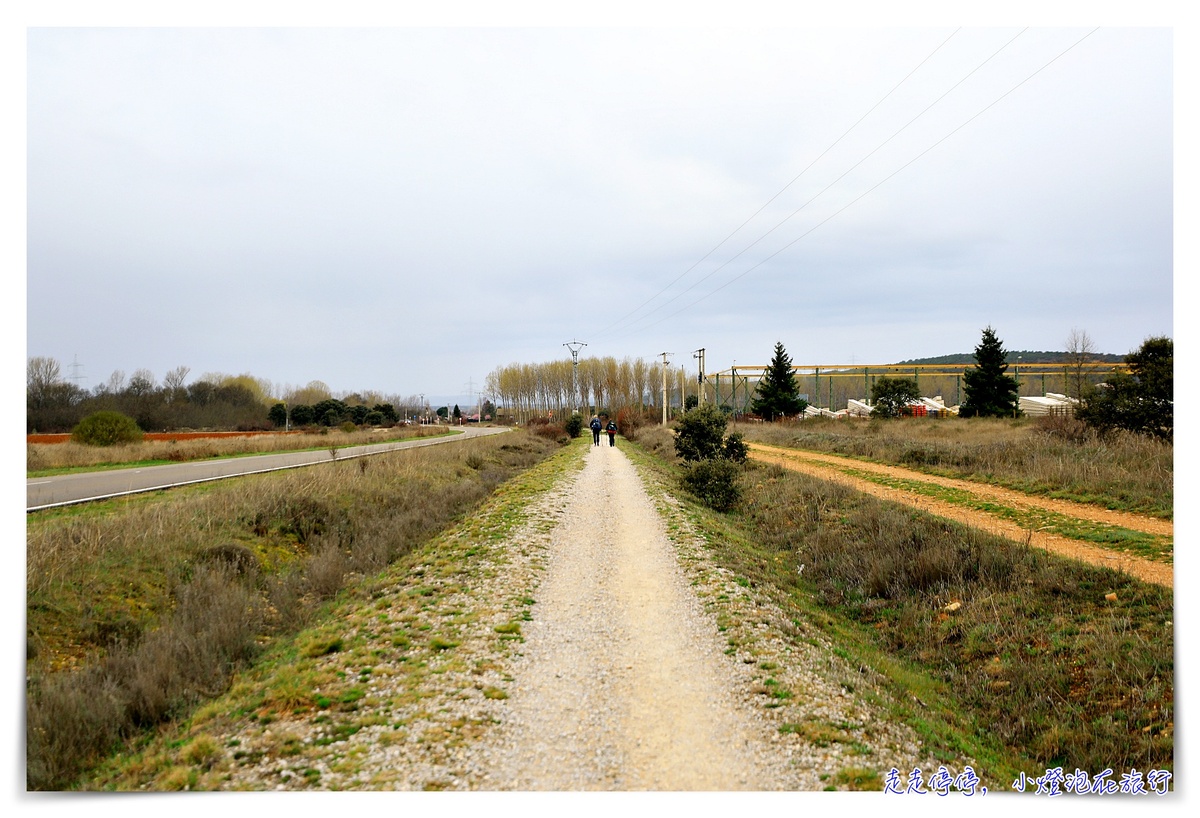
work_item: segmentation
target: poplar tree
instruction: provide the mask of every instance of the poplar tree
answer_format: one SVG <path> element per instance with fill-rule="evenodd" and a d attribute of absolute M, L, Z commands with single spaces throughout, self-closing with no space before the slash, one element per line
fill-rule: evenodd
<path fill-rule="evenodd" d="M 781 342 L 776 342 L 773 359 L 757 386 L 755 396 L 750 405 L 750 411 L 771 422 L 778 416 L 798 415 L 808 406 L 807 402 L 801 398 L 792 368 L 792 362 Z"/>
<path fill-rule="evenodd" d="M 981 342 L 975 349 L 976 366 L 964 372 L 963 378 L 966 397 L 959 410 L 960 417 L 1013 417 L 1019 412 L 1018 381 L 1007 374 L 1006 352 L 992 327 L 988 326 L 983 330 Z"/>

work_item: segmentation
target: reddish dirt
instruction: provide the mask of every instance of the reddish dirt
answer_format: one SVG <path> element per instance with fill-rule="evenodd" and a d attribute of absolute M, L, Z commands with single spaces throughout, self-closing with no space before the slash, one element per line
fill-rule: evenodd
<path fill-rule="evenodd" d="M 847 486 L 883 499 L 912 506 L 932 514 L 1091 564 L 1123 571 L 1146 582 L 1173 588 L 1173 569 L 1171 565 L 1095 546 L 1044 532 L 1028 530 L 1016 524 L 979 511 L 881 485 L 833 470 L 834 466 L 848 466 L 856 469 L 966 489 L 978 495 L 990 497 L 1007 503 L 1038 507 L 1085 519 L 1117 525 L 1130 529 L 1173 536 L 1173 526 L 1171 522 L 1019 493 L 982 484 L 937 477 L 899 467 L 870 463 L 822 454 L 750 443 L 751 457 Z"/>
<path fill-rule="evenodd" d="M 210 438 L 246 437 L 269 435 L 292 435 L 301 433 L 297 431 L 280 432 L 276 431 L 214 431 L 210 432 L 180 432 L 148 433 L 144 434 L 144 440 L 175 441 Z M 27 435 L 27 444 L 50 444 L 70 442 L 71 436 L 68 432 L 60 434 L 35 434 Z"/>

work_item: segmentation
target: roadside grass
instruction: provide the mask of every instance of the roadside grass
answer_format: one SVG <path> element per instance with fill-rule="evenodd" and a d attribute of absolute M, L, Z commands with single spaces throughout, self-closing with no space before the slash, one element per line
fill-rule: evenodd
<path fill-rule="evenodd" d="M 927 749 L 975 758 L 979 775 L 997 782 L 1059 766 L 1088 771 L 1174 769 L 1174 654 L 1172 593 L 1113 571 L 1079 564 L 775 466 L 751 463 L 743 474 L 744 501 L 736 511 L 721 516 L 680 496 L 689 523 L 706 538 L 715 560 L 793 614 L 793 639 L 806 640 L 813 629 L 835 645 L 835 652 L 863 674 L 861 681 L 847 676 L 842 685 L 874 698 L 863 681 L 878 674 L 888 695 L 880 703 L 896 719 L 914 727 Z M 659 455 L 637 454 L 638 463 L 672 485 L 679 472 L 667 444 L 669 431 L 643 431 L 638 441 Z"/>
<path fill-rule="evenodd" d="M 27 784 L 30 789 L 62 789 L 119 743 L 181 716 L 227 687 L 234 672 L 279 640 L 320 618 L 325 605 L 345 587 L 380 572 L 467 515 L 506 481 L 557 451 L 557 444 L 521 430 L 458 444 L 376 455 L 367 469 L 349 462 L 177 490 L 128 502 L 81 506 L 67 514 L 30 514 L 27 519 L 27 695 L 26 718 Z M 301 707 L 312 680 L 284 681 L 276 693 L 276 708 Z M 352 651 L 353 643 L 338 644 L 334 630 L 325 644 L 305 643 L 317 657 Z M 500 532 L 510 523 L 502 519 L 491 523 Z M 402 630 L 396 637 L 416 639 Z"/>
<path fill-rule="evenodd" d="M 259 454 L 309 451 L 367 445 L 457 434 L 456 430 L 439 427 L 395 427 L 390 429 L 366 429 L 350 432 L 334 429 L 298 434 L 168 440 L 152 440 L 106 447 L 91 446 L 74 442 L 26 444 L 27 477 L 41 477 L 89 471 L 102 471 L 222 458 L 250 456 Z"/>
<path fill-rule="evenodd" d="M 838 471 L 853 477 L 903 491 L 929 497 L 961 507 L 984 512 L 1015 523 L 1027 530 L 1041 531 L 1158 561 L 1168 563 L 1173 562 L 1173 538 L 1146 533 L 1100 522 L 1081 519 L 1039 508 L 1016 508 L 980 498 L 966 490 L 869 472 L 849 467 L 830 466 Z"/>
<path fill-rule="evenodd" d="M 322 787 L 319 765 L 344 774 L 357 774 L 357 751 L 345 741 L 364 731 L 372 742 L 387 745 L 408 742 L 413 736 L 445 755 L 483 734 L 490 725 L 480 720 L 431 712 L 428 685 L 432 676 L 465 670 L 476 694 L 488 701 L 508 698 L 504 686 L 511 678 L 498 676 L 496 670 L 520 640 L 518 622 L 527 617 L 534 600 L 526 597 L 500 601 L 471 599 L 472 610 L 461 609 L 474 584 L 465 578 L 504 568 L 506 539 L 527 521 L 525 507 L 565 473 L 583 465 L 576 452 L 563 449 L 502 484 L 488 501 L 376 574 L 353 581 L 314 612 L 307 627 L 272 640 L 250 666 L 237 672 L 228 690 L 153 732 L 140 733 L 76 783 L 80 790 L 168 790 L 179 784 L 201 791 L 227 787 L 234 770 L 272 758 L 289 758 L 287 777 L 277 780 L 291 789 Z M 286 730 L 270 733 L 271 724 L 307 719 L 318 727 L 308 740 Z M 485 614 L 505 624 L 473 631 L 489 635 L 483 645 L 472 643 L 466 627 Z M 245 733 L 257 734 L 255 742 L 229 739 L 219 753 L 193 751 L 212 747 L 214 736 Z M 387 777 L 369 782 L 371 789 L 389 789 Z M 437 789 L 443 785 L 432 780 L 424 788 Z"/>
<path fill-rule="evenodd" d="M 816 419 L 781 423 L 744 423 L 733 426 L 749 441 L 836 454 L 908 467 L 931 474 L 989 483 L 1028 493 L 1173 519 L 1173 446 L 1147 437 L 1124 433 L 1101 436 L 1087 432 L 1066 436 L 1055 433 L 1060 425 L 1044 419 L 908 418 L 894 420 Z"/>

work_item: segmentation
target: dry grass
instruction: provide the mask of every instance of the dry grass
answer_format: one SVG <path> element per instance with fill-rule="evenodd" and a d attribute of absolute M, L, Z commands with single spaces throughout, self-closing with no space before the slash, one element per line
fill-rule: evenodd
<path fill-rule="evenodd" d="M 1088 770 L 1173 767 L 1173 601 L 1170 591 L 1139 582 L 1126 575 L 1065 560 L 772 466 L 751 471 L 756 489 L 739 522 L 748 526 L 764 557 L 788 569 L 773 580 L 816 595 L 825 607 L 864 627 L 884 651 L 921 666 L 949 687 L 965 712 L 1005 746 L 1042 765 Z"/>
<path fill-rule="evenodd" d="M 984 481 L 1035 494 L 1084 502 L 1171 519 L 1173 515 L 1173 447 L 1167 443 L 1128 433 L 1099 436 L 1058 420 L 914 419 L 861 421 L 820 419 L 774 424 L 740 424 L 737 428 L 750 441 L 867 458 L 952 477 Z"/>
<path fill-rule="evenodd" d="M 84 445 L 73 441 L 49 444 L 27 444 L 27 472 L 32 475 L 51 471 L 141 463 L 168 462 L 181 462 L 254 453 L 264 453 L 355 446 L 444 434 L 446 428 L 417 426 L 386 429 L 365 429 L 348 432 L 337 428 L 299 434 L 209 438 L 172 441 L 149 440 L 137 443 L 100 447 Z"/>
<path fill-rule="evenodd" d="M 713 519 L 711 539 L 717 559 L 753 586 L 772 589 L 800 621 L 823 628 L 845 656 L 889 674 L 899 703 L 897 714 L 922 732 L 928 745 L 995 755 L 986 764 L 996 770 L 1053 768 L 1091 770 L 1172 769 L 1174 744 L 1174 620 L 1172 592 L 1109 570 L 1089 567 L 863 495 L 842 486 L 772 466 L 752 464 L 743 477 L 744 499 L 735 512 Z M 954 444 L 972 448 L 1036 442 L 1028 424 L 995 423 L 992 429 L 962 431 L 934 422 L 942 431 L 917 430 L 908 438 L 896 433 L 906 424 L 853 424 L 779 429 L 755 437 L 779 445 L 803 433 L 865 455 L 916 445 L 919 434 L 962 434 Z M 673 465 L 668 430 L 647 430 L 638 443 Z"/>
<path fill-rule="evenodd" d="M 366 470 L 352 461 L 204 486 L 170 493 L 31 515 L 28 519 L 27 568 L 28 683 L 27 722 L 28 786 L 35 789 L 61 789 L 123 736 L 175 716 L 205 696 L 220 692 L 234 666 L 245 662 L 271 637 L 288 633 L 309 620 L 322 603 L 356 576 L 375 573 L 474 508 L 500 483 L 556 450 L 554 443 L 523 431 L 504 435 L 375 456 Z"/>

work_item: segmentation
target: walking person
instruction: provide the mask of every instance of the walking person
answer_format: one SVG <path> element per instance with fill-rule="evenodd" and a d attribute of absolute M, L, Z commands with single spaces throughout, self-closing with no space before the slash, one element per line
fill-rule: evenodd
<path fill-rule="evenodd" d="M 600 435 L 602 428 L 602 424 L 598 416 L 594 415 L 589 425 L 593 433 L 593 445 L 598 446 L 600 445 Z"/>
<path fill-rule="evenodd" d="M 615 446 L 615 436 L 617 432 L 617 425 L 614 420 L 609 420 L 605 430 L 607 431 L 610 446 Z"/>

